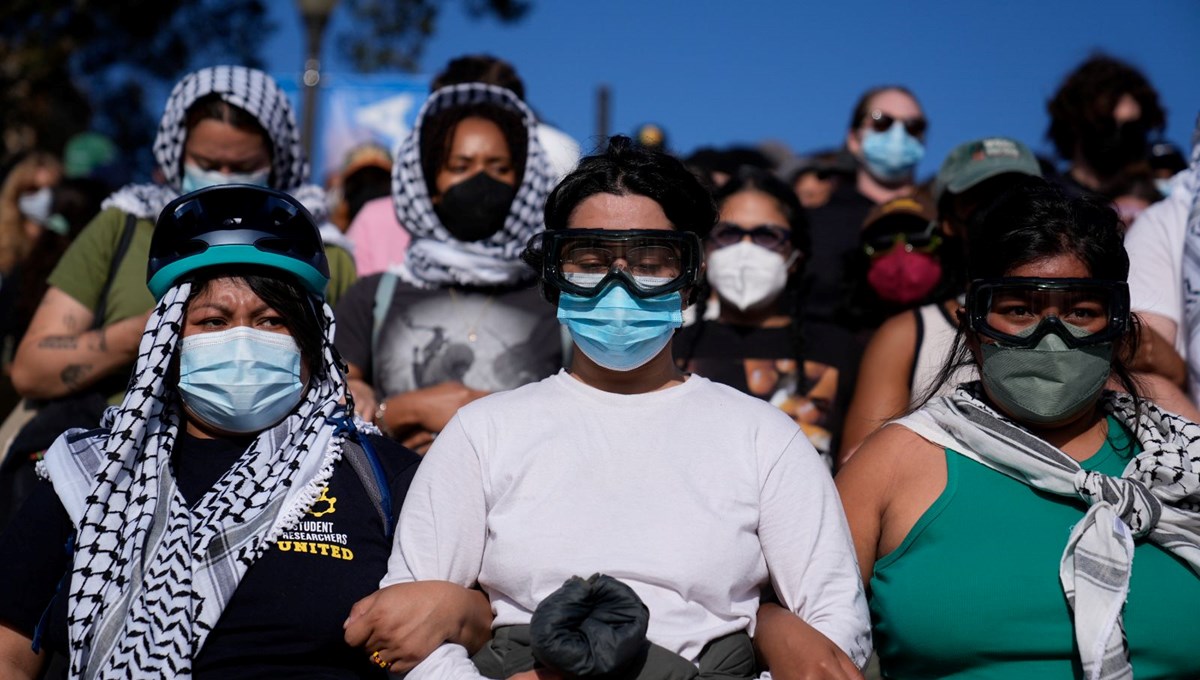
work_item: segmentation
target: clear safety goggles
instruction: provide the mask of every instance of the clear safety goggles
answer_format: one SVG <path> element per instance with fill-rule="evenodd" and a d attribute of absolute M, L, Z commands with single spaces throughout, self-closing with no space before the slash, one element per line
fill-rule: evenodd
<path fill-rule="evenodd" d="M 695 233 L 663 230 L 626 230 L 569 229 L 543 232 L 530 239 L 523 258 L 538 270 L 544 282 L 564 292 L 585 297 L 595 297 L 614 281 L 620 281 L 630 293 L 641 298 L 652 298 L 681 290 L 696 283 L 702 260 L 702 246 Z"/>
<path fill-rule="evenodd" d="M 1035 347 L 1047 333 L 1054 332 L 1071 348 L 1110 342 L 1122 336 L 1130 327 L 1130 308 L 1128 288 L 1126 282 L 1096 279 L 1063 278 L 1008 277 L 974 280 L 969 287 L 965 303 L 969 329 L 1011 347 Z"/>

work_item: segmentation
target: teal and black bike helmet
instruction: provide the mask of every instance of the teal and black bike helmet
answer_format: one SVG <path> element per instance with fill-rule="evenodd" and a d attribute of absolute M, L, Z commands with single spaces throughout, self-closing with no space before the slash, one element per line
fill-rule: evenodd
<path fill-rule="evenodd" d="M 161 299 L 171 287 L 194 271 L 212 266 L 234 264 L 263 266 L 282 270 L 296 277 L 306 290 L 323 299 L 330 276 L 323 242 L 314 220 L 301 203 L 288 194 L 259 186 L 233 184 L 215 186 L 181 196 L 168 204 L 160 214 L 152 236 L 147 273 L 147 284 L 155 299 Z"/>

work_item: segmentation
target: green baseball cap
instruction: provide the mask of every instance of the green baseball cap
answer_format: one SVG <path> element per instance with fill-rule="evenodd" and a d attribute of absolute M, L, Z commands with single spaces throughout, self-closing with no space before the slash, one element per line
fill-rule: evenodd
<path fill-rule="evenodd" d="M 66 176 L 71 178 L 82 177 L 90 177 L 97 170 L 114 162 L 117 158 L 118 150 L 114 143 L 108 138 L 98 133 L 92 132 L 84 132 L 72 136 L 66 143 L 63 156 Z"/>
<path fill-rule="evenodd" d="M 1042 176 L 1037 159 L 1029 148 L 1019 141 L 1004 137 L 989 137 L 958 145 L 948 154 L 936 177 L 933 193 L 935 204 L 939 202 L 945 191 L 959 194 L 990 178 L 1007 173 L 1018 173 L 1038 177 Z"/>

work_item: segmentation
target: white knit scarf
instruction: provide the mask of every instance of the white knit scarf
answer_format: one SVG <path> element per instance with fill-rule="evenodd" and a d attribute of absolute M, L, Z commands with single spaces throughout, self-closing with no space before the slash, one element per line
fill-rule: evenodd
<path fill-rule="evenodd" d="M 412 236 L 403 262 L 391 270 L 402 280 L 419 288 L 437 288 L 455 285 L 487 287 L 508 286 L 531 280 L 535 273 L 519 259 L 530 237 L 544 230 L 543 213 L 546 198 L 554 185 L 554 176 L 536 134 L 537 121 L 531 110 L 508 89 L 480 83 L 466 83 L 445 87 L 434 92 L 419 111 L 413 130 L 397 147 L 392 177 L 392 193 L 398 221 Z M 449 108 L 480 103 L 495 104 L 512 111 L 520 116 L 528 133 L 525 170 L 502 230 L 476 243 L 456 240 L 442 224 L 434 211 L 421 163 L 420 142 L 424 122 L 432 115 Z"/>
<path fill-rule="evenodd" d="M 180 495 L 169 462 L 181 422 L 175 389 L 164 380 L 177 349 L 190 283 L 172 288 L 153 311 L 141 340 L 138 361 L 123 403 L 106 411 L 100 431 L 71 430 L 57 439 L 41 464 L 77 529 L 68 603 L 70 674 L 71 678 L 190 677 L 193 661 L 247 569 L 266 551 L 277 536 L 297 522 L 317 498 L 341 456 L 342 436 L 336 436 L 334 421 L 346 392 L 344 378 L 332 351 L 333 317 L 328 305 L 323 306 L 327 327 L 323 353 L 325 378 L 313 377 L 299 406 L 277 426 L 259 434 L 233 467 L 200 499 L 190 507 Z"/>
<path fill-rule="evenodd" d="M 933 443 L 953 451 L 1037 489 L 1082 500 L 1090 506 L 1084 518 L 1072 528 L 1060 565 L 1060 580 L 1073 612 L 1074 627 L 1085 677 L 1089 680 L 1109 680 L 1133 678 L 1121 613 L 1129 590 L 1135 539 L 1145 537 L 1181 559 L 1200 576 L 1200 426 L 1143 401 L 1136 411 L 1131 396 L 1107 391 L 1102 400 L 1102 408 L 1135 433 L 1142 448 L 1118 478 L 1082 469 L 1077 461 L 984 404 L 979 382 L 963 383 L 953 394 L 931 400 L 916 412 L 895 421 Z"/>

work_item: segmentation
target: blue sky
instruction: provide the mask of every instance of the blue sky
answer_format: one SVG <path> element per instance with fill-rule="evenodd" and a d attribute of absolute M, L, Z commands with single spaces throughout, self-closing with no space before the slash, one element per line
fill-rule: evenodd
<path fill-rule="evenodd" d="M 596 86 L 606 82 L 613 91 L 612 131 L 627 133 L 646 120 L 664 125 L 672 148 L 685 153 L 701 146 L 779 139 L 798 152 L 841 143 L 857 95 L 872 85 L 895 82 L 910 86 L 922 103 L 931 124 L 923 173 L 933 173 L 953 144 L 991 134 L 1014 136 L 1047 153 L 1045 103 L 1066 73 L 1095 50 L 1102 50 L 1139 66 L 1155 85 L 1169 113 L 1168 139 L 1187 145 L 1200 105 L 1200 2 L 1193 0 L 1015 0 L 1010 2 L 865 0 L 816 3 L 766 0 L 533 0 L 533 9 L 523 21 L 512 25 L 466 17 L 460 0 L 445 0 L 436 34 L 426 46 L 422 67 L 431 74 L 456 54 L 485 51 L 512 61 L 526 82 L 528 99 L 542 117 L 580 140 L 586 149 L 594 145 Z M 276 0 L 270 10 L 279 30 L 263 46 L 269 69 L 278 75 L 296 73 L 303 62 L 298 18 L 290 1 Z M 325 66 L 331 73 L 348 68 L 327 41 Z M 335 14 L 334 29 L 346 23 Z"/>

